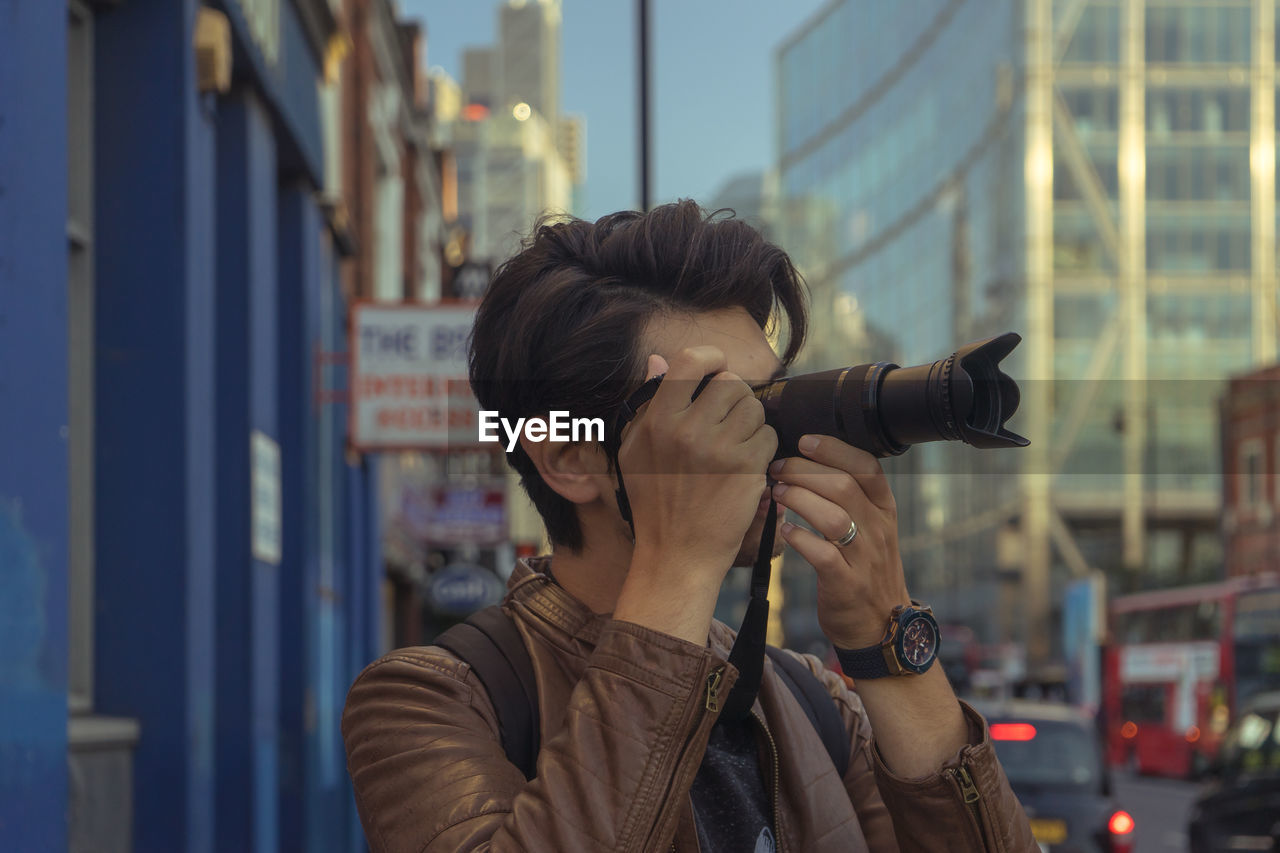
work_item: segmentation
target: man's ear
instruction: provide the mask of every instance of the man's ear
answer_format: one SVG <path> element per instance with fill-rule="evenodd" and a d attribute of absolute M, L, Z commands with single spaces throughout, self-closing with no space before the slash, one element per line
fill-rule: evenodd
<path fill-rule="evenodd" d="M 603 451 L 598 444 L 583 442 L 532 441 L 523 434 L 519 438 L 522 447 L 531 459 L 544 482 L 559 495 L 576 504 L 590 503 L 601 496 L 601 475 L 607 473 L 607 464 Z"/>

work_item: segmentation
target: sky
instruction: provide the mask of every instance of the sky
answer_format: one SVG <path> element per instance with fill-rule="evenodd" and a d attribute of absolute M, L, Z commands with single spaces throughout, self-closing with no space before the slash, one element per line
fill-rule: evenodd
<path fill-rule="evenodd" d="M 729 179 L 741 173 L 768 169 L 776 161 L 774 49 L 822 8 L 828 0 L 650 0 L 652 185 L 653 204 L 689 197 L 706 204 Z M 563 0 L 561 110 L 586 116 L 587 172 L 582 217 L 590 219 L 639 205 L 636 0 Z M 461 58 L 464 47 L 497 43 L 497 0 L 398 0 L 401 18 L 423 22 L 427 38 L 427 66 L 440 66 L 461 83 Z"/>

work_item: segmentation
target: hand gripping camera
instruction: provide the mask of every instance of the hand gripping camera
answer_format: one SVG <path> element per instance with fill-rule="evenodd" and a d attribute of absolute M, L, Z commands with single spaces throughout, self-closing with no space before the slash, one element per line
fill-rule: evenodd
<path fill-rule="evenodd" d="M 780 379 L 753 388 L 755 395 L 764 405 L 766 422 L 775 429 L 779 440 L 775 459 L 798 455 L 797 442 L 805 434 L 831 435 L 880 457 L 902 454 L 913 444 L 944 440 L 958 440 L 979 448 L 1023 447 L 1029 440 L 1004 428 L 1004 422 L 1015 413 L 1021 398 L 1015 381 L 999 369 L 999 363 L 1022 339 L 1011 332 L 967 345 L 946 358 L 928 364 L 905 368 L 886 362 L 858 365 Z M 622 406 L 606 445 L 615 460 L 623 429 L 656 391 L 663 377 L 654 377 L 641 386 Z M 696 397 L 712 377 L 705 377 L 692 396 Z"/>

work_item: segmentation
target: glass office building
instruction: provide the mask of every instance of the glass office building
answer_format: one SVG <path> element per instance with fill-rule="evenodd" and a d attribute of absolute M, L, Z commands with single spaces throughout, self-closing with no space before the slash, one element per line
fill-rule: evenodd
<path fill-rule="evenodd" d="M 943 357 L 959 344 L 1013 330 L 1024 340 L 1006 363 L 1022 387 L 1022 407 L 1008 426 L 1033 440 L 1026 450 L 982 451 L 942 444 L 922 445 L 887 463 L 899 499 L 904 560 L 912 588 L 988 640 L 1026 639 L 1032 659 L 1044 660 L 1055 651 L 1062 590 L 1070 580 L 1102 571 L 1112 591 L 1185 583 L 1220 575 L 1217 403 L 1224 377 L 1275 359 L 1275 38 L 1274 0 L 999 0 L 919 0 L 910 4 L 833 0 L 777 50 L 779 236 L 807 277 L 816 298 L 814 367 L 871 360 L 911 364 Z M 804 581 L 796 579 L 790 601 L 805 601 Z"/>

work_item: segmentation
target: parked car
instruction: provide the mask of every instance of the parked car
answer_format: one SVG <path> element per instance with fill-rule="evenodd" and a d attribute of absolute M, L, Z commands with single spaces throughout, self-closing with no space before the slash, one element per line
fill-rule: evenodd
<path fill-rule="evenodd" d="M 1243 707 L 1239 716 L 1225 734 L 1218 756 L 1208 770 L 1208 781 L 1192 809 L 1188 831 L 1191 853 L 1218 853 L 1222 851 L 1280 851 L 1280 691 L 1257 695 Z"/>
<path fill-rule="evenodd" d="M 1103 747 L 1093 717 L 1065 704 L 1019 700 L 1009 700 L 996 704 L 983 704 L 978 707 L 988 720 L 995 748 L 1013 789 L 1028 814 L 1035 837 L 1044 853 L 1133 853 L 1135 824 L 1130 814 L 1119 807 L 1113 797 L 1109 771 L 1103 759 Z"/>

